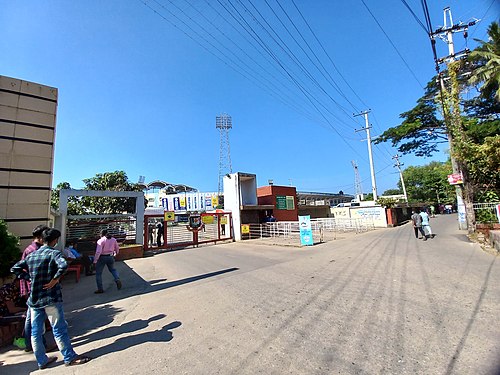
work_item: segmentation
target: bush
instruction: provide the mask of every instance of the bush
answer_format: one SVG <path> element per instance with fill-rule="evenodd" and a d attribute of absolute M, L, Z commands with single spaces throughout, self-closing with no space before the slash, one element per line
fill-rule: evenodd
<path fill-rule="evenodd" d="M 1 258 L 0 267 L 0 278 L 6 277 L 10 275 L 10 269 L 20 258 L 19 238 L 8 231 L 7 225 L 4 221 L 0 219 L 0 260 Z"/>

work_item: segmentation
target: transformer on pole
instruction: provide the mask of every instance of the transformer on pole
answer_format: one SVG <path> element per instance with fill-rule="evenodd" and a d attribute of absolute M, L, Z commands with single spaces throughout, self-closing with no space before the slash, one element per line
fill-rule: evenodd
<path fill-rule="evenodd" d="M 227 174 L 232 173 L 232 169 L 230 153 L 229 131 L 232 127 L 232 117 L 224 113 L 216 117 L 216 127 L 220 132 L 220 143 L 219 164 L 218 187 L 218 196 L 220 197 L 223 190 L 223 177 Z"/>

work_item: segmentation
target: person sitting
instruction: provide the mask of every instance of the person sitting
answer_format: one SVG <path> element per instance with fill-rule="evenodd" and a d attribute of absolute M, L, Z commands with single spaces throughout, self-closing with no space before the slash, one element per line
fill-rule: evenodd
<path fill-rule="evenodd" d="M 93 275 L 92 268 L 92 261 L 88 255 L 78 252 L 77 248 L 78 246 L 78 240 L 72 240 L 67 243 L 67 247 L 63 253 L 63 254 L 69 263 L 71 260 L 71 264 L 82 264 L 84 267 L 86 276 L 90 276 Z M 67 257 L 66 254 L 66 250 L 69 252 Z"/>

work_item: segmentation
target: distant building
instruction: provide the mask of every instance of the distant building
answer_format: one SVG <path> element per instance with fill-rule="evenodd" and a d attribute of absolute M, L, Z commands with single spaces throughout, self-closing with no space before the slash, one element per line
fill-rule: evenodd
<path fill-rule="evenodd" d="M 21 248 L 25 247 L 32 239 L 32 229 L 39 224 L 49 224 L 50 198 L 52 181 L 54 148 L 57 106 L 58 102 L 58 89 L 52 87 L 0 75 L 0 217 L 6 221 L 10 231 L 21 238 Z"/>
<path fill-rule="evenodd" d="M 167 211 L 173 211 L 177 213 L 199 212 L 215 210 L 219 204 L 217 192 L 200 192 L 195 188 L 181 184 L 173 184 L 158 180 L 150 183 L 141 185 L 145 192 L 145 197 L 148 202 L 148 208 L 162 208 Z"/>

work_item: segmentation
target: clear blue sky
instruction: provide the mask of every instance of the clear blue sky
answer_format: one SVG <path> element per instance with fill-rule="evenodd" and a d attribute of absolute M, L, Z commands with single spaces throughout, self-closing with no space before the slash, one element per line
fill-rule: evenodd
<path fill-rule="evenodd" d="M 219 134 L 215 126 L 215 117 L 225 111 L 233 120 L 230 142 L 233 171 L 256 173 L 259 187 L 272 178 L 277 185 L 295 185 L 299 191 L 354 192 L 354 174 L 350 160 L 357 160 L 364 192 L 371 191 L 367 146 L 363 134 L 353 132 L 365 125 L 361 117 L 353 118 L 351 113 L 369 108 L 373 136 L 399 123 L 399 114 L 412 108 L 423 93 L 423 87 L 435 72 L 428 36 L 400 0 L 363 0 L 411 69 L 407 67 L 361 1 L 294 0 L 296 5 L 328 54 L 324 53 L 291 0 L 150 0 L 0 1 L 0 74 L 57 87 L 59 94 L 53 185 L 66 180 L 75 188 L 83 187 L 82 179 L 107 171 L 124 170 L 133 183 L 143 174 L 147 182 L 159 180 L 190 185 L 204 191 L 217 191 L 219 159 Z M 454 22 L 483 18 L 482 22 L 469 30 L 469 49 L 476 45 L 472 38 L 486 39 L 486 27 L 500 14 L 498 0 L 432 1 L 428 4 L 433 28 L 443 25 L 443 7 L 452 7 Z M 386 145 L 373 147 L 378 193 L 397 186 L 398 176 L 391 157 L 397 151 Z M 425 24 L 420 1 L 406 0 L 419 18 Z M 427 163 L 431 160 L 404 156 L 405 167 Z M 456 50 L 465 47 L 462 34 L 455 34 Z M 438 54 L 447 55 L 446 45 L 438 40 Z M 286 46 L 282 50 L 271 38 L 279 41 L 278 36 Z M 435 156 L 434 160 L 446 160 L 445 153 Z M 258 42 L 265 44 L 268 52 L 259 47 Z M 280 20 L 299 43 L 294 41 Z"/>

